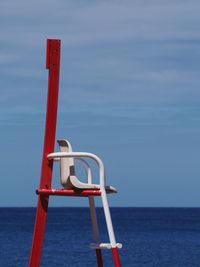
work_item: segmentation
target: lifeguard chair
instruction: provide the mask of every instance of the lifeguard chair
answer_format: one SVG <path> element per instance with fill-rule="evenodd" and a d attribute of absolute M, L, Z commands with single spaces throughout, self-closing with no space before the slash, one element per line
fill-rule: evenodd
<path fill-rule="evenodd" d="M 120 263 L 118 249 L 122 247 L 122 244 L 116 242 L 108 203 L 107 198 L 107 194 L 117 192 L 115 187 L 105 185 L 105 176 L 104 165 L 101 159 L 94 154 L 85 152 L 73 152 L 70 142 L 66 139 L 58 140 L 60 152 L 53 152 L 54 148 L 56 128 L 57 110 L 59 83 L 60 57 L 60 40 L 47 39 L 46 69 L 49 69 L 48 93 L 46 117 L 46 122 L 43 154 L 41 172 L 40 187 L 35 191 L 38 195 L 38 203 L 35 222 L 34 232 L 30 257 L 29 267 L 39 267 L 45 228 L 49 197 L 50 195 L 59 196 L 71 196 L 88 197 L 92 224 L 93 236 L 93 243 L 91 244 L 91 248 L 96 250 L 96 254 L 98 267 L 103 267 L 103 262 L 101 250 L 104 249 L 111 249 L 112 251 L 114 264 L 115 267 L 121 267 Z M 95 196 L 101 196 L 109 237 L 109 243 L 100 243 L 98 226 L 95 208 L 94 199 Z M 60 162 L 60 180 L 62 187 L 61 189 L 52 189 L 51 185 L 53 166 L 54 161 Z M 97 163 L 99 170 L 99 184 L 93 184 L 92 170 L 87 161 L 88 157 Z M 76 175 L 76 163 L 81 164 L 85 170 L 87 175 L 87 182 L 82 182 Z"/>

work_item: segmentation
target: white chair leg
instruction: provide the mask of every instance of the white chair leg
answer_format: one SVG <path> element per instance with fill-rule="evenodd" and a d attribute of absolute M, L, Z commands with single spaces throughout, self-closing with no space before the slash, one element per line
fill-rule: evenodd
<path fill-rule="evenodd" d="M 89 202 L 90 210 L 92 225 L 93 239 L 95 243 L 95 245 L 99 246 L 99 232 L 97 220 L 96 211 L 95 207 L 94 198 L 93 196 L 89 196 Z M 103 260 L 102 256 L 101 249 L 97 248 L 95 248 L 96 252 L 97 263 L 98 267 L 103 267 Z"/>
<path fill-rule="evenodd" d="M 103 207 L 106 221 L 107 227 L 110 243 L 113 249 L 114 248 L 117 246 L 114 233 L 112 222 L 111 218 L 110 211 L 109 207 L 106 193 L 105 189 L 101 189 L 101 195 Z"/>
<path fill-rule="evenodd" d="M 93 196 L 90 196 L 88 197 L 89 199 L 90 213 L 92 224 L 93 239 L 95 243 L 99 244 L 99 238 L 100 240 L 99 233 L 99 232 L 97 220 L 96 211 L 95 207 L 94 198 Z"/>

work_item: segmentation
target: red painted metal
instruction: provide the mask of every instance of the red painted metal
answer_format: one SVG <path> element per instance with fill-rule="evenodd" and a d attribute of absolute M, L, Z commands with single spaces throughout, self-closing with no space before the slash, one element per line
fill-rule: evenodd
<path fill-rule="evenodd" d="M 116 247 L 114 248 L 112 248 L 112 252 L 113 256 L 114 264 L 115 267 L 121 267 L 121 265 L 119 257 L 118 248 Z"/>
<path fill-rule="evenodd" d="M 73 196 L 82 197 L 95 196 L 99 196 L 101 195 L 101 191 L 99 190 L 88 190 L 78 191 L 62 189 L 37 189 L 36 192 L 37 194 L 42 195 L 47 195 L 64 196 Z"/>
<path fill-rule="evenodd" d="M 54 151 L 54 147 L 56 130 L 57 111 L 58 99 L 59 83 L 60 61 L 60 48 L 61 42 L 60 40 L 48 39 L 47 42 L 46 64 L 46 68 L 49 69 L 48 86 L 47 111 L 46 109 L 46 121 L 43 152 L 40 183 L 40 189 L 44 188 L 48 189 L 51 188 L 51 184 L 53 167 L 53 161 L 48 162 L 47 155 Z M 38 203 L 35 221 L 35 224 L 33 238 L 31 252 L 30 256 L 29 267 L 39 267 L 44 236 L 48 206 L 49 195 L 38 195 Z"/>
<path fill-rule="evenodd" d="M 36 214 L 34 231 L 31 251 L 30 256 L 29 267 L 40 267 L 40 262 L 43 242 L 48 208 L 49 197 L 50 195 L 65 196 L 78 196 L 82 197 L 95 196 L 101 196 L 101 190 L 86 190 L 78 191 L 62 189 L 52 189 L 51 187 L 53 167 L 53 160 L 48 161 L 47 155 L 54 151 L 56 129 L 57 113 L 58 99 L 59 83 L 60 61 L 60 49 L 61 41 L 54 39 L 47 39 L 46 58 L 46 67 L 49 71 L 48 84 L 48 96 L 47 101 L 46 120 L 42 161 L 40 183 L 40 188 L 35 191 L 38 195 L 38 204 Z M 114 263 L 114 267 L 121 267 L 117 248 L 113 248 L 112 251 Z M 96 255 L 98 267 L 103 267 L 103 263 L 102 254 L 100 249 L 96 249 Z M 108 189 L 107 193 L 111 193 Z"/>
<path fill-rule="evenodd" d="M 96 255 L 98 267 L 103 267 L 103 261 L 102 254 L 100 249 L 96 249 Z"/>

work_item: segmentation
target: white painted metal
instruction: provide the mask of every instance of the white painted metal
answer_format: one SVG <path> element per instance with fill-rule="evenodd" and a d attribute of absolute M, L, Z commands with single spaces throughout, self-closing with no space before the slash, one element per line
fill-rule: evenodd
<path fill-rule="evenodd" d="M 96 184 L 92 184 L 92 176 L 91 169 L 89 165 L 86 161 L 81 158 L 75 158 L 75 163 L 78 162 L 83 166 L 85 170 L 88 177 L 88 183 L 83 183 L 74 175 L 69 176 L 68 179 L 65 180 L 65 184 L 61 184 L 67 189 L 75 188 L 80 189 L 100 189 L 100 185 Z M 112 186 L 107 186 L 106 184 L 105 188 L 107 193 L 117 193 L 117 189 Z M 59 162 L 60 162 L 60 157 L 54 157 L 53 160 Z M 69 165 L 66 165 L 66 169 L 68 166 Z M 75 170 L 74 171 L 75 173 Z"/>
<path fill-rule="evenodd" d="M 111 246 L 112 248 L 117 247 L 117 244 L 115 238 L 112 222 L 111 218 L 110 211 L 108 204 L 106 192 L 105 183 L 105 172 L 104 165 L 102 161 L 99 157 L 94 154 L 85 152 L 55 152 L 47 155 L 48 159 L 61 158 L 87 158 L 93 159 L 98 165 L 99 167 L 99 174 L 100 184 L 102 203 L 103 205 L 106 222 Z"/>
<path fill-rule="evenodd" d="M 96 211 L 95 207 L 94 198 L 93 196 L 90 196 L 88 197 L 90 210 L 90 215 L 92 223 L 92 231 L 93 239 L 95 243 L 99 243 L 99 229 L 97 219 Z M 91 169 L 89 165 L 85 160 L 80 158 L 76 158 L 75 161 L 79 162 L 84 168 L 87 176 L 88 184 L 91 184 L 92 182 L 92 173 Z"/>
<path fill-rule="evenodd" d="M 100 187 L 100 188 L 104 188 L 105 184 L 105 173 L 104 166 L 102 161 L 99 157 L 94 154 L 85 152 L 55 152 L 47 155 L 48 159 L 52 159 L 57 158 L 55 159 L 61 158 L 59 159 L 66 158 L 88 158 L 92 159 L 98 164 L 99 168 Z"/>
<path fill-rule="evenodd" d="M 66 189 L 70 189 L 74 188 L 81 189 L 100 189 L 100 185 L 96 184 L 92 184 L 91 182 L 84 183 L 82 182 L 77 178 L 75 173 L 74 158 L 64 157 L 65 158 L 60 158 L 60 179 L 62 186 Z M 69 141 L 65 139 L 61 140 L 58 140 L 59 147 L 61 152 L 72 152 L 72 147 Z M 117 192 L 115 188 L 106 186 L 108 187 L 106 187 L 107 192 Z M 82 164 L 84 168 L 88 169 L 90 167 L 89 166 L 86 161 L 82 160 Z M 58 161 L 58 158 L 55 159 Z M 81 159 L 78 160 L 81 161 Z"/>
<path fill-rule="evenodd" d="M 95 243 L 99 243 L 100 242 L 100 238 L 98 225 L 96 212 L 94 198 L 93 196 L 89 196 L 88 199 L 89 199 L 90 213 L 92 224 L 93 239 Z"/>
<path fill-rule="evenodd" d="M 99 243 L 101 244 L 95 243 L 91 243 L 90 246 L 91 249 L 111 249 L 112 247 L 110 243 Z M 116 243 L 116 247 L 120 249 L 122 248 L 122 244 L 120 243 Z"/>
<path fill-rule="evenodd" d="M 99 243 L 100 238 L 99 233 L 99 231 L 97 219 L 95 205 L 94 197 L 93 196 L 89 196 L 88 198 L 89 200 L 90 214 L 91 218 L 92 226 L 93 239 L 95 243 Z M 90 167 L 88 163 L 84 160 L 80 158 L 76 158 L 75 161 L 78 161 L 84 168 L 87 176 L 88 184 L 92 184 L 92 172 Z"/>
<path fill-rule="evenodd" d="M 105 188 L 101 188 L 101 196 L 104 212 L 105 217 L 107 226 L 108 233 L 110 241 L 112 247 L 116 247 L 116 243 L 113 227 L 111 218 L 110 211 L 109 207 L 106 193 Z"/>

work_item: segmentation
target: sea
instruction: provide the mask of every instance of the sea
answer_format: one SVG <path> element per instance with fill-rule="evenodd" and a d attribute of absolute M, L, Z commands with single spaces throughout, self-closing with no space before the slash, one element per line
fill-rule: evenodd
<path fill-rule="evenodd" d="M 123 248 L 119 251 L 122 266 L 127 267 L 137 266 L 142 267 L 200 267 L 200 208 L 111 208 L 111 213 L 117 241 L 123 243 Z M 48 267 L 92 267 L 97 266 L 96 262 L 95 253 L 90 247 L 92 239 L 90 216 L 88 208 L 49 208 L 43 249 L 42 253 L 41 266 Z M 0 208 L 0 267 L 18 267 L 28 266 L 34 224 L 35 212 L 35 208 Z M 101 242 L 108 242 L 108 237 L 102 208 L 97 208 L 97 213 L 101 236 Z M 113 267 L 112 255 L 111 250 L 103 250 L 104 267 Z"/>

